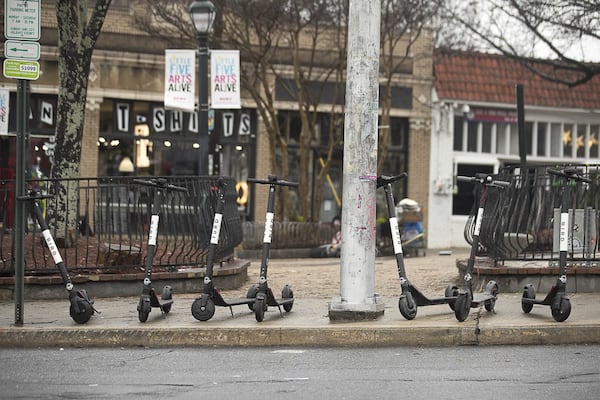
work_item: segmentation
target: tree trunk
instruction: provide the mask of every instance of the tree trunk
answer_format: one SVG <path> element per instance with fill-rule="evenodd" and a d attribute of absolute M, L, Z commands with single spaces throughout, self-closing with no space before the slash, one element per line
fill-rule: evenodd
<path fill-rule="evenodd" d="M 76 228 L 78 213 L 78 185 L 73 182 L 69 183 L 65 180 L 79 177 L 80 170 L 81 144 L 85 118 L 85 107 L 87 95 L 88 73 L 94 46 L 110 4 L 112 0 L 97 0 L 89 21 L 87 19 L 87 1 L 77 1 L 57 0 L 56 9 L 59 32 L 59 65 L 58 69 L 59 89 L 57 108 L 56 135 L 56 145 L 51 176 L 57 180 L 52 193 L 56 196 L 55 209 L 50 211 L 55 220 L 57 231 L 57 238 L 64 239 L 64 246 L 70 246 L 74 235 L 69 234 Z"/>

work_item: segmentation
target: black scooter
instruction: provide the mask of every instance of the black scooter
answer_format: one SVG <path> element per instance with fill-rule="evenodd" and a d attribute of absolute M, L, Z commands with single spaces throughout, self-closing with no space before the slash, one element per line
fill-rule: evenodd
<path fill-rule="evenodd" d="M 490 187 L 501 188 L 506 188 L 510 187 L 510 183 L 504 181 L 494 180 L 492 176 L 487 174 L 476 174 L 475 177 L 471 177 L 457 176 L 457 181 L 470 182 L 481 186 L 481 192 L 476 217 L 473 237 L 470 254 L 464 276 L 464 287 L 460 289 L 457 295 L 454 306 L 455 314 L 456 319 L 461 322 L 467 319 L 470 308 L 479 308 L 482 304 L 489 313 L 494 310 L 498 292 L 498 286 L 496 282 L 492 280 L 488 281 L 484 293 L 473 294 L 472 289 L 472 274 L 474 270 L 476 257 L 479 245 L 479 236 L 484 213 L 484 208 L 487 196 L 487 192 Z"/>
<path fill-rule="evenodd" d="M 225 206 L 225 195 L 226 183 L 223 179 L 219 179 L 214 190 L 216 190 L 218 195 L 218 200 L 214 216 L 206 267 L 202 295 L 193 302 L 191 308 L 192 315 L 199 321 L 206 321 L 212 318 L 215 312 L 215 306 L 229 307 L 232 317 L 234 317 L 232 306 L 247 304 L 252 311 L 253 309 L 252 304 L 254 303 L 256 294 L 258 290 L 257 284 L 250 288 L 246 298 L 242 298 L 226 300 L 223 298 L 218 289 L 214 287 L 212 279 L 213 277 L 213 268 L 219 242 L 224 208 Z"/>
<path fill-rule="evenodd" d="M 264 184 L 269 185 L 269 192 L 263 241 L 261 266 L 260 271 L 258 289 L 255 296 L 255 300 L 252 306 L 257 322 L 263 321 L 265 312 L 269 306 L 277 306 L 282 316 L 281 305 L 286 312 L 290 312 L 294 303 L 293 292 L 290 286 L 286 284 L 283 288 L 281 298 L 275 298 L 271 289 L 268 285 L 267 278 L 268 260 L 274 222 L 275 196 L 275 191 L 277 186 L 281 186 L 298 187 L 298 183 L 280 180 L 275 176 L 269 175 L 267 180 L 248 178 L 246 182 L 251 183 Z M 252 292 L 255 290 L 253 285 L 248 292 Z"/>
<path fill-rule="evenodd" d="M 377 179 L 377 188 L 383 187 L 385 192 L 387 205 L 389 222 L 400 282 L 401 288 L 401 293 L 398 304 L 400 312 L 405 319 L 411 320 L 416 317 L 418 306 L 426 306 L 442 304 L 448 304 L 453 311 L 454 305 L 458 291 L 457 285 L 450 285 L 446 288 L 444 297 L 434 298 L 428 298 L 408 280 L 406 273 L 404 261 L 400 230 L 396 214 L 394 200 L 392 190 L 392 183 L 406 177 L 406 172 L 396 176 L 379 176 Z"/>
<path fill-rule="evenodd" d="M 571 312 L 571 305 L 570 300 L 566 293 L 567 273 L 567 258 L 569 245 L 568 240 L 569 229 L 574 228 L 569 219 L 569 209 L 570 187 L 570 182 L 578 182 L 591 183 L 591 180 L 582 176 L 577 168 L 569 167 L 561 170 L 547 168 L 548 174 L 563 178 L 563 189 L 561 201 L 559 240 L 559 275 L 555 285 L 551 287 L 548 293 L 544 299 L 540 301 L 535 299 L 536 293 L 532 284 L 527 284 L 524 288 L 521 304 L 524 313 L 529 313 L 532 309 L 534 304 L 550 306 L 552 315 L 555 321 L 562 322 L 568 318 Z"/>
<path fill-rule="evenodd" d="M 33 190 L 26 196 L 19 196 L 18 200 L 30 202 L 30 210 L 32 215 L 39 225 L 43 237 L 52 256 L 67 291 L 70 302 L 70 316 L 76 323 L 83 324 L 88 322 L 94 313 L 100 313 L 93 306 L 93 302 L 89 297 L 85 289 L 75 290 L 74 286 L 68 272 L 60 253 L 51 234 L 50 230 L 44 218 L 38 200 L 51 198 L 54 196 L 46 195 L 42 195 L 39 191 Z"/>
<path fill-rule="evenodd" d="M 186 188 L 168 184 L 165 178 L 158 178 L 150 180 L 133 179 L 133 182 L 137 184 L 150 187 L 154 189 L 153 202 L 151 213 L 151 217 L 148 240 L 148 249 L 146 259 L 142 294 L 137 307 L 139 322 L 146 322 L 151 311 L 152 307 L 160 308 L 161 312 L 165 314 L 170 312 L 173 303 L 172 294 L 172 288 L 165 284 L 160 299 L 152 285 L 151 279 L 154 255 L 156 250 L 156 242 L 161 209 L 164 192 L 171 191 L 187 192 Z"/>

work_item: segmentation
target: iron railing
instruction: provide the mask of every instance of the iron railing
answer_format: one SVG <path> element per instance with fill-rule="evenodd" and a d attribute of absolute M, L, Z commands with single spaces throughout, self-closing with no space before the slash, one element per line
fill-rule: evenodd
<path fill-rule="evenodd" d="M 548 166 L 530 166 L 521 171 L 518 167 L 508 167 L 500 171 L 496 179 L 512 182 L 510 188 L 502 190 L 493 188 L 488 191 L 480 233 L 480 246 L 478 254 L 488 256 L 496 261 L 513 260 L 558 260 L 558 225 L 563 189 L 564 179 L 547 173 Z M 579 182 L 570 184 L 569 208 L 572 222 L 569 228 L 569 259 L 578 262 L 582 262 L 586 265 L 597 265 L 600 258 L 597 240 L 600 226 L 600 165 L 574 165 L 592 182 L 588 184 Z M 465 228 L 465 238 L 471 245 L 473 236 L 475 216 L 477 205 L 475 203 Z M 552 168 L 559 169 L 565 167 L 553 165 Z M 476 200 L 481 195 L 477 191 Z"/>
<path fill-rule="evenodd" d="M 70 271 L 90 273 L 107 272 L 130 272 L 140 270 L 144 264 L 152 202 L 153 188 L 133 183 L 133 177 L 109 177 L 56 180 L 48 179 L 27 181 L 28 189 L 36 188 L 50 195 L 56 194 L 59 182 L 67 192 L 74 189 L 79 195 L 74 204 L 66 204 L 67 208 L 75 209 L 79 218 L 76 228 L 65 225 L 60 228 L 57 224 L 57 197 L 41 200 L 41 206 L 65 263 Z M 205 265 L 217 198 L 216 185 L 218 177 L 165 177 L 170 184 L 186 187 L 189 192 L 166 192 L 161 211 L 154 266 L 168 270 L 183 266 L 197 267 Z M 14 272 L 14 238 L 12 234 L 14 194 L 14 180 L 5 180 L 0 182 L 0 275 L 8 275 Z M 240 217 L 236 202 L 237 195 L 234 179 L 223 178 L 226 184 L 224 217 L 217 254 L 218 261 L 233 257 L 234 248 L 242 242 L 243 236 Z M 25 272 L 30 275 L 52 273 L 56 271 L 52 258 L 42 240 L 38 226 L 28 217 L 24 244 L 25 250 Z"/>

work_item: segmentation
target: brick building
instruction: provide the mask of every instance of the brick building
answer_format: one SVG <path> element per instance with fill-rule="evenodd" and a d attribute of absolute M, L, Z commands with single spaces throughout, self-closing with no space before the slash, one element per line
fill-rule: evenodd
<path fill-rule="evenodd" d="M 137 28 L 133 20 L 133 2 L 126 0 L 113 0 L 94 52 L 90 73 L 81 161 L 81 177 L 117 175 L 122 160 L 128 158 L 133 162 L 136 175 L 185 175 L 202 173 L 202 166 L 206 159 L 205 134 L 193 128 L 194 114 L 165 110 L 163 105 L 164 83 L 164 51 L 169 45 Z M 391 113 L 391 147 L 384 173 L 392 175 L 406 170 L 410 175 L 405 186 L 396 195 L 414 198 L 427 208 L 428 194 L 432 73 L 432 39 L 426 33 L 413 47 L 403 70 L 393 76 L 394 94 Z M 49 175 L 51 167 L 57 92 L 57 31 L 54 1 L 42 0 L 41 5 L 42 22 L 41 47 L 41 77 L 31 83 L 28 162 L 31 169 Z M 269 148 L 264 126 L 249 95 L 242 91 L 242 108 L 238 110 L 216 110 L 214 114 L 214 130 L 219 135 L 222 148 L 222 174 L 232 176 L 241 182 L 247 177 L 263 177 L 272 172 L 266 155 Z M 16 80 L 0 77 L 0 89 L 10 90 L 10 112 L 8 133 L 0 135 L 0 167 L 9 177 L 14 160 L 15 144 Z M 276 108 L 289 137 L 298 129 L 297 104 L 282 92 L 277 95 Z M 241 212 L 248 219 L 263 219 L 266 192 L 258 192 Z M 313 189 L 325 192 L 320 219 L 327 222 L 339 211 L 329 187 Z M 330 173 L 334 186 L 341 198 L 341 182 L 342 148 L 336 154 Z M 311 171 L 313 175 L 319 172 L 319 149 L 317 145 L 313 151 Z M 191 41 L 180 48 L 194 49 L 197 42 Z M 234 122 L 229 128 L 225 128 L 224 118 Z M 290 153 L 297 151 L 291 142 Z M 291 171 L 291 179 L 298 171 Z M 226 136 L 223 129 L 230 129 Z"/>

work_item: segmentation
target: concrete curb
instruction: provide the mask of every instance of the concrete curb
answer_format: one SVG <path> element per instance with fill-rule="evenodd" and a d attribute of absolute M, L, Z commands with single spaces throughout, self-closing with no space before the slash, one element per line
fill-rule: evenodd
<path fill-rule="evenodd" d="M 45 329 L 11 328 L 0 330 L 0 347 L 16 347 L 20 348 L 43 347 L 217 347 L 221 346 L 236 347 L 298 346 L 307 347 L 371 347 L 416 346 L 507 345 L 600 344 L 600 330 L 597 325 L 566 326 L 538 326 L 524 327 L 508 326 L 482 330 L 478 334 L 473 324 L 469 324 L 462 327 L 371 327 L 367 326 L 355 327 L 336 326 L 316 328 L 311 327 L 249 328 L 212 328 L 208 327 L 159 329 L 155 328 Z"/>

